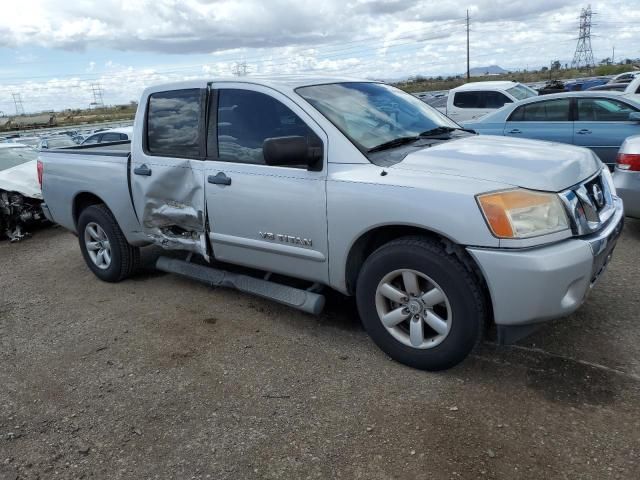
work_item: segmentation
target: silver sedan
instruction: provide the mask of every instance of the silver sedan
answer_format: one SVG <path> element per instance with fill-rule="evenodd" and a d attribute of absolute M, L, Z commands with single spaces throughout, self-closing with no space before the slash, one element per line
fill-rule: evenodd
<path fill-rule="evenodd" d="M 613 176 L 618 195 L 623 199 L 625 214 L 630 217 L 640 218 L 640 135 L 635 135 L 627 138 L 621 146 L 618 155 L 614 174 Z"/>

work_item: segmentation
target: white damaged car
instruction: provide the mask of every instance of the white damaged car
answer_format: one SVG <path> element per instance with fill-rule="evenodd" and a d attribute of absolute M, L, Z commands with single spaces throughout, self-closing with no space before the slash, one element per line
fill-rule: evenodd
<path fill-rule="evenodd" d="M 24 229 L 28 226 L 46 221 L 41 209 L 42 199 L 37 162 L 38 152 L 24 145 L 12 143 L 0 144 L 0 239 L 7 237 L 12 242 L 21 240 L 28 235 Z"/>

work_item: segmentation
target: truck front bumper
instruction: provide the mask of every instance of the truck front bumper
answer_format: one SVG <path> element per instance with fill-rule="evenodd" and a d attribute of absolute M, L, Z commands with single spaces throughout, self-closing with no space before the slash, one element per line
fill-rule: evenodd
<path fill-rule="evenodd" d="M 623 227 L 623 212 L 622 201 L 615 198 L 615 212 L 607 225 L 597 233 L 583 237 L 569 239 L 552 245 L 526 249 L 496 249 L 466 248 L 482 270 L 491 296 L 494 320 L 498 327 L 500 336 L 501 327 L 512 327 L 516 330 L 525 331 L 530 328 L 522 327 L 569 315 L 581 306 L 593 286 L 608 264 Z"/>

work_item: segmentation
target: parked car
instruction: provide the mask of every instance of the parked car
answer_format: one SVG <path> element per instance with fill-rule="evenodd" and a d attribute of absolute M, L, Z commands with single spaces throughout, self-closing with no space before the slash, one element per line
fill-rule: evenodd
<path fill-rule="evenodd" d="M 527 99 L 519 102 L 507 105 L 502 109 L 481 119 L 463 123 L 464 126 L 482 134 L 501 135 L 512 137 L 527 138 L 572 144 L 592 149 L 612 170 L 615 165 L 618 150 L 623 142 L 628 136 L 640 134 L 640 99 L 634 95 L 624 95 L 620 92 L 572 92 L 547 95 L 543 97 Z"/>
<path fill-rule="evenodd" d="M 184 252 L 184 259 L 166 256 L 157 260 L 156 268 L 218 286 L 232 287 L 316 314 L 324 305 L 323 286 L 355 297 L 363 324 L 375 342 L 391 357 L 413 367 L 434 370 L 448 368 L 464 359 L 481 338 L 485 325 L 496 323 L 500 342 L 509 342 L 524 335 L 541 322 L 576 311 L 607 264 L 622 228 L 623 211 L 609 172 L 591 151 L 571 146 L 471 134 L 412 95 L 381 83 L 346 79 L 296 76 L 288 77 L 189 81 L 146 88 L 138 105 L 131 144 L 96 145 L 40 153 L 46 215 L 78 235 L 80 249 L 89 269 L 100 279 L 114 283 L 130 276 L 140 261 L 140 247 L 151 244 Z M 251 268 L 246 274 L 205 264 L 214 261 Z M 195 253 L 203 262 L 190 262 Z"/>
<path fill-rule="evenodd" d="M 76 146 L 77 144 L 73 139 L 66 135 L 57 135 L 55 136 L 47 137 L 40 140 L 38 147 L 39 150 L 55 149 Z"/>
<path fill-rule="evenodd" d="M 12 138 L 7 140 L 8 143 L 16 143 L 21 145 L 25 145 L 34 149 L 38 147 L 40 142 L 40 137 L 32 136 L 27 137 L 18 137 Z"/>
<path fill-rule="evenodd" d="M 624 92 L 629 84 L 625 83 L 606 83 L 606 84 L 594 86 L 586 89 L 588 91 L 617 91 Z"/>
<path fill-rule="evenodd" d="M 130 140 L 133 132 L 133 127 L 123 127 L 108 130 L 104 130 L 89 136 L 80 144 L 84 145 L 115 142 Z"/>
<path fill-rule="evenodd" d="M 611 80 L 607 77 L 591 77 L 589 78 L 583 78 L 564 82 L 565 91 L 583 91 L 588 90 L 593 87 L 603 85 L 609 82 Z"/>
<path fill-rule="evenodd" d="M 615 185 L 619 196 L 623 199 L 624 205 L 624 211 L 627 216 L 640 219 L 640 135 L 627 138 L 621 147 L 618 156 L 615 170 L 613 176 Z"/>
<path fill-rule="evenodd" d="M 42 197 L 40 186 L 38 181 L 37 154 L 35 150 L 24 145 L 12 143 L 1 143 L 0 148 L 0 238 L 9 238 L 12 242 L 21 240 L 27 235 L 25 228 L 32 224 L 46 221 L 41 209 Z"/>
<path fill-rule="evenodd" d="M 640 94 L 640 75 L 638 75 L 635 79 L 628 83 L 624 91 L 625 94 Z"/>
<path fill-rule="evenodd" d="M 640 70 L 635 70 L 637 71 L 632 71 L 621 73 L 615 76 L 609 80 L 609 83 L 628 83 L 632 81 L 640 75 Z"/>
<path fill-rule="evenodd" d="M 459 122 L 479 118 L 500 108 L 505 104 L 532 97 L 537 96 L 538 92 L 520 83 L 507 81 L 489 81 L 485 82 L 472 82 L 450 90 L 445 108 L 439 110 L 452 119 Z"/>

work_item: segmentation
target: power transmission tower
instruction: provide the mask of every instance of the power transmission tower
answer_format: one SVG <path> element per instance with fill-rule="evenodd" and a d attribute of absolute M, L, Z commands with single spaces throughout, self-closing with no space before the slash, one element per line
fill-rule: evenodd
<path fill-rule="evenodd" d="M 100 84 L 96 84 L 92 83 L 90 86 L 92 90 L 93 97 L 93 101 L 90 105 L 96 108 L 104 108 L 103 92 Z"/>
<path fill-rule="evenodd" d="M 592 13 L 593 15 L 590 4 L 586 9 L 584 7 L 581 11 L 578 41 L 571 66 L 572 68 L 591 67 L 595 65 L 591 43 L 591 37 Z"/>
<path fill-rule="evenodd" d="M 20 93 L 12 93 L 13 100 L 15 105 L 16 115 L 24 115 L 24 108 Z"/>
<path fill-rule="evenodd" d="M 249 71 L 248 65 L 244 60 L 243 62 L 239 62 L 234 64 L 232 68 L 232 71 L 233 75 L 238 76 L 245 76 L 247 75 Z"/>
<path fill-rule="evenodd" d="M 466 41 L 467 63 L 467 70 L 466 75 L 468 83 L 470 80 L 470 25 L 469 12 L 467 8 L 466 15 Z"/>

